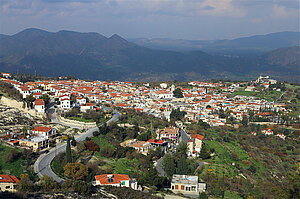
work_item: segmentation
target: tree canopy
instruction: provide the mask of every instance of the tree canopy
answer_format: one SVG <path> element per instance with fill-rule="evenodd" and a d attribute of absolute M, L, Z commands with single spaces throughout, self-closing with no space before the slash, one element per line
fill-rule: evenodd
<path fill-rule="evenodd" d="M 183 98 L 184 97 L 182 92 L 180 88 L 176 88 L 173 92 L 173 96 L 177 98 Z"/>

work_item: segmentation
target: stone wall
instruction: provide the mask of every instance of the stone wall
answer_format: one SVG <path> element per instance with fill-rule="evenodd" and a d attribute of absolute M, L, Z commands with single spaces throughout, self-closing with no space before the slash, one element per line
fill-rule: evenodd
<path fill-rule="evenodd" d="M 73 120 L 67 119 L 58 115 L 57 116 L 58 120 L 59 120 L 64 123 L 71 125 L 78 126 L 82 127 L 85 126 L 88 128 L 93 128 L 97 126 L 96 123 L 97 122 L 84 122 Z"/>

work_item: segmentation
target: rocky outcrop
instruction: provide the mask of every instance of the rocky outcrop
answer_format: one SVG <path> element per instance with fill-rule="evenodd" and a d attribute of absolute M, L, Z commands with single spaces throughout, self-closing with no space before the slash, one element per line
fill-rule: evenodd
<path fill-rule="evenodd" d="M 6 133 L 6 132 L 17 128 L 21 128 L 24 126 L 33 125 L 34 121 L 34 117 L 27 113 L 25 113 L 16 108 L 9 107 L 4 105 L 0 104 L 0 134 Z"/>

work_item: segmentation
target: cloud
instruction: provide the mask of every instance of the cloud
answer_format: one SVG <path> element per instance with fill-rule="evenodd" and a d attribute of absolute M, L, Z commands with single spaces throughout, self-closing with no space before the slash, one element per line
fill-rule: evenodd
<path fill-rule="evenodd" d="M 277 18 L 284 18 L 282 19 L 293 17 L 299 17 L 299 9 L 289 8 L 287 8 L 287 7 L 276 4 L 272 6 L 272 12 L 271 16 Z"/>
<path fill-rule="evenodd" d="M 115 33 L 126 35 L 130 37 L 141 36 L 153 37 L 151 35 L 167 37 L 197 38 L 206 35 L 203 37 L 216 37 L 223 38 L 228 36 L 233 37 L 238 34 L 250 34 L 256 31 L 260 33 L 267 32 L 287 30 L 296 30 L 299 26 L 299 1 L 297 0 L 0 0 L 0 32 L 8 34 L 15 33 L 25 28 L 32 27 L 38 27 L 53 31 L 64 29 L 70 29 L 80 31 L 97 31 L 109 35 Z"/>

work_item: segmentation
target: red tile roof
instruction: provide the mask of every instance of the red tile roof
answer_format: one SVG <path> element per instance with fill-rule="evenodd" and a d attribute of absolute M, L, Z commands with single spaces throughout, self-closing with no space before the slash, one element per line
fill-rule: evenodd
<path fill-rule="evenodd" d="M 128 175 L 124 174 L 102 174 L 104 175 L 99 175 L 95 176 L 96 181 L 99 181 L 101 185 L 110 184 L 119 184 L 122 182 L 120 181 L 125 181 L 130 180 L 130 177 Z M 107 176 L 111 175 L 113 180 L 113 182 L 108 182 L 109 177 Z"/>
<path fill-rule="evenodd" d="M 49 127 L 43 127 L 37 126 L 31 131 L 37 131 L 44 132 L 48 132 L 53 128 Z"/>
<path fill-rule="evenodd" d="M 196 135 L 192 135 L 191 138 L 193 139 L 198 138 L 196 139 L 203 140 L 204 138 L 204 136 L 197 134 Z"/>
<path fill-rule="evenodd" d="M 44 100 L 42 99 L 36 99 L 34 102 L 35 105 L 45 105 Z"/>
<path fill-rule="evenodd" d="M 155 140 L 157 139 L 153 140 L 155 139 L 150 139 L 146 142 L 157 144 L 162 144 L 166 142 L 162 140 Z"/>
<path fill-rule="evenodd" d="M 10 183 L 16 183 L 20 182 L 19 179 L 14 176 L 4 175 L 0 175 L 0 184 L 1 182 Z"/>

